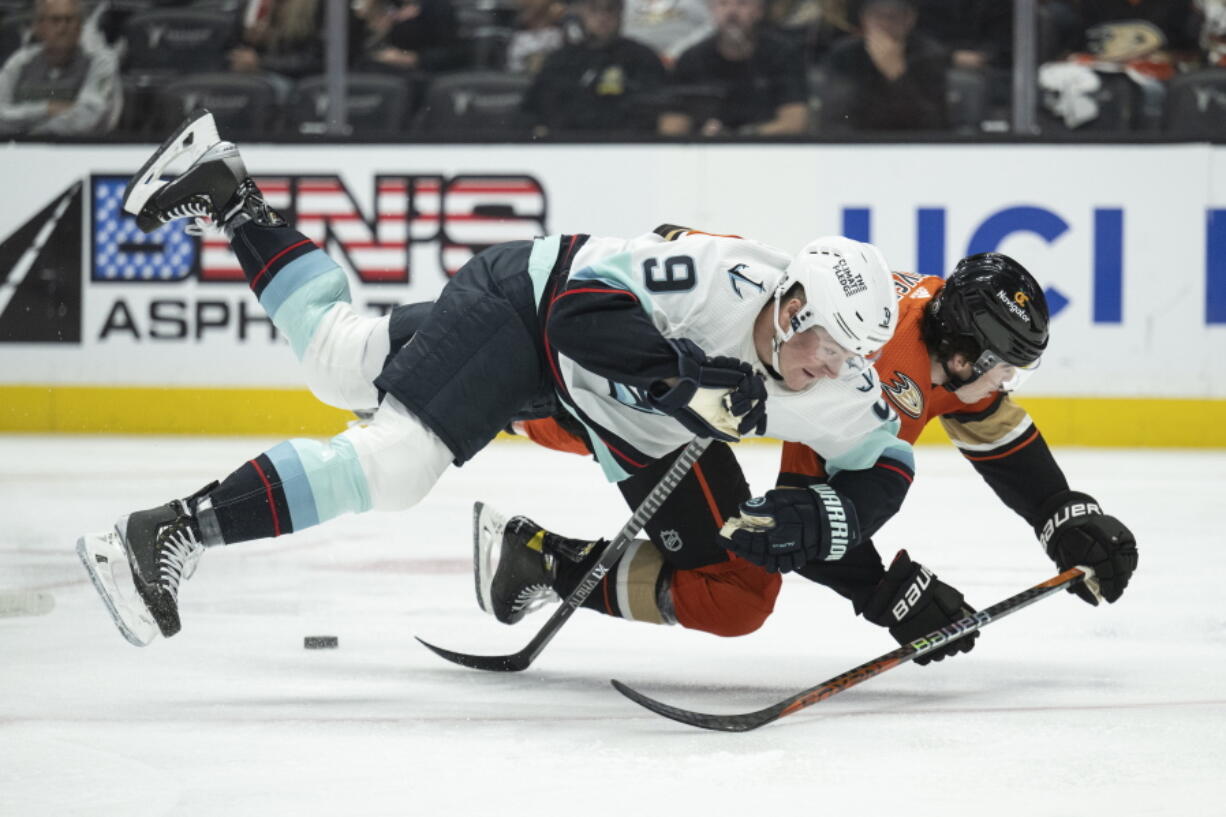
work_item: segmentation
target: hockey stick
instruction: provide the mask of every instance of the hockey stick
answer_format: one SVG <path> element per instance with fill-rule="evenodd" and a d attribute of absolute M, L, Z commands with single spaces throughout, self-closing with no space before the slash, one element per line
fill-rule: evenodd
<path fill-rule="evenodd" d="M 485 656 L 460 653 L 436 646 L 418 637 L 419 642 L 446 660 L 468 667 L 491 671 L 522 671 L 529 666 L 567 620 L 582 604 L 621 556 L 641 529 L 647 523 L 712 441 L 706 438 L 696 438 L 689 443 L 610 543 L 584 577 L 529 643 L 518 652 L 507 655 Z"/>
<path fill-rule="evenodd" d="M 948 626 L 763 709 L 747 713 L 730 715 L 707 714 L 676 707 L 649 697 L 616 680 L 611 681 L 612 685 L 626 697 L 657 714 L 693 726 L 714 730 L 737 732 L 749 731 L 800 711 L 877 675 L 941 647 L 950 641 L 958 639 L 1079 581 L 1083 581 L 1097 594 L 1093 570 L 1087 567 L 1075 567 Z"/>

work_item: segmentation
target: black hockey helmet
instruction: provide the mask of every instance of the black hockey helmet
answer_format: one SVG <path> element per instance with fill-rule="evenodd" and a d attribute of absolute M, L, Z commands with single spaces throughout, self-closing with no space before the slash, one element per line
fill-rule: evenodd
<path fill-rule="evenodd" d="M 1019 368 L 1029 368 L 1037 363 L 1048 343 L 1049 312 L 1042 288 L 1021 264 L 1005 254 L 990 252 L 970 256 L 961 260 L 925 313 L 924 337 L 943 363 L 959 352 L 975 363 L 976 376 L 989 369 L 994 362 L 1003 362 Z M 957 385 L 964 385 L 971 380 L 961 380 Z"/>

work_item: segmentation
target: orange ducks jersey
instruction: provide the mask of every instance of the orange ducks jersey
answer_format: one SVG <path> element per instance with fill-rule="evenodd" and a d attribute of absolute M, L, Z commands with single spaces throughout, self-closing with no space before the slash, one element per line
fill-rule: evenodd
<path fill-rule="evenodd" d="M 1026 412 L 1002 392 L 996 392 L 973 404 L 963 403 L 953 392 L 932 383 L 930 353 L 921 336 L 921 320 L 926 306 L 945 283 L 940 277 L 895 272 L 894 281 L 899 301 L 899 319 L 895 334 L 879 353 L 874 362 L 885 395 L 901 421 L 900 438 L 914 444 L 931 418 L 939 418 L 953 442 L 969 460 L 977 463 L 1006 458 L 1034 442 L 1040 436 Z M 824 475 L 822 464 L 811 449 L 798 443 L 783 443 L 780 485 L 804 484 Z"/>

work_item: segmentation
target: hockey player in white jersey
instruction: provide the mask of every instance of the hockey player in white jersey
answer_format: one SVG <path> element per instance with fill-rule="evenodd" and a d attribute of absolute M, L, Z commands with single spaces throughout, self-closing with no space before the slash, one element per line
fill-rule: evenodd
<path fill-rule="evenodd" d="M 898 423 L 880 399 L 878 383 L 863 359 L 889 339 L 896 319 L 889 271 L 875 247 L 836 237 L 814 241 L 795 256 L 743 239 L 692 234 L 673 242 L 654 234 L 630 240 L 564 235 L 496 245 L 475 257 L 452 278 L 428 312 L 413 307 L 379 318 L 359 316 L 350 305 L 346 272 L 265 204 L 233 145 L 219 138 L 210 115 L 201 111 L 169 138 L 128 186 L 123 204 L 146 232 L 177 218 L 208 218 L 227 233 L 252 290 L 305 368 L 307 382 L 321 401 L 374 416 L 326 441 L 293 439 L 265 451 L 189 497 L 121 517 L 113 531 L 81 537 L 77 550 L 122 633 L 137 646 L 180 630 L 178 592 L 203 548 L 292 533 L 351 512 L 408 509 L 423 498 L 449 464 L 463 465 L 513 420 L 566 414 L 582 428 L 608 477 L 627 485 L 641 479 L 696 434 L 726 441 L 763 433 L 812 446 L 837 469 L 872 471 L 886 457 L 909 480 L 911 449 L 894 435 Z M 857 540 L 853 502 L 814 494 L 779 513 L 778 559 L 804 547 L 803 560 L 838 559 Z M 189 166 L 171 182 L 161 177 L 179 160 Z M 791 535 L 789 526 L 806 526 L 807 536 Z M 866 491 L 880 488 L 869 475 Z"/>

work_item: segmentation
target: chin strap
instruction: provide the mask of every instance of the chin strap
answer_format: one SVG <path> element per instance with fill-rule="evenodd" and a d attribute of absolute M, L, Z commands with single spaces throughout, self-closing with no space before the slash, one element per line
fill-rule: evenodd
<path fill-rule="evenodd" d="M 946 375 L 947 379 L 943 386 L 948 392 L 955 392 L 959 389 L 976 381 L 982 375 L 975 373 L 970 379 L 964 379 L 960 377 L 951 370 L 945 360 L 941 360 L 941 364 L 942 368 Z"/>
<path fill-rule="evenodd" d="M 776 374 L 780 371 L 779 352 L 782 345 L 795 336 L 797 323 L 794 318 L 790 323 L 789 329 L 785 332 L 779 328 L 780 324 L 781 303 L 785 288 L 789 285 L 789 281 L 786 277 L 777 288 L 774 295 L 773 318 L 772 326 L 773 330 L 771 358 L 771 371 Z M 776 379 L 782 379 L 778 375 Z"/>

